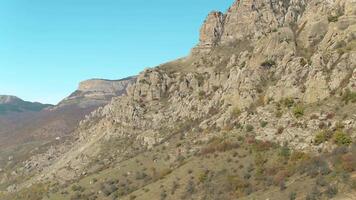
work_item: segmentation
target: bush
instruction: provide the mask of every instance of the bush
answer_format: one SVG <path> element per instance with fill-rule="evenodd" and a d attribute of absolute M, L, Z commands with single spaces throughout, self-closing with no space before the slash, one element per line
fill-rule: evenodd
<path fill-rule="evenodd" d="M 320 132 L 316 135 L 314 139 L 314 143 L 315 145 L 319 145 L 327 141 L 327 139 L 323 131 L 321 132 Z"/>
<path fill-rule="evenodd" d="M 335 132 L 334 137 L 334 142 L 338 145 L 342 146 L 343 145 L 347 146 L 352 143 L 352 140 L 350 136 L 342 131 L 339 130 Z"/>
<path fill-rule="evenodd" d="M 277 132 L 278 135 L 282 134 L 284 131 L 284 127 L 278 127 Z"/>
<path fill-rule="evenodd" d="M 328 198 L 330 199 L 336 196 L 338 192 L 338 191 L 337 187 L 333 186 L 328 186 L 325 192 Z"/>
<path fill-rule="evenodd" d="M 342 101 L 346 103 L 347 105 L 350 101 L 352 103 L 356 103 L 356 92 L 352 92 L 348 89 L 346 89 L 342 96 Z"/>
<path fill-rule="evenodd" d="M 289 199 L 292 200 L 296 200 L 297 194 L 296 192 L 291 192 L 289 196 Z"/>
<path fill-rule="evenodd" d="M 268 122 L 264 121 L 261 121 L 260 124 L 261 127 L 263 128 L 267 126 Z"/>
<path fill-rule="evenodd" d="M 328 131 L 324 131 L 326 130 L 322 131 L 318 133 L 317 134 L 314 139 L 314 143 L 315 145 L 319 145 L 329 140 L 332 136 L 332 132 Z"/>
<path fill-rule="evenodd" d="M 245 126 L 246 131 L 248 132 L 252 132 L 254 129 L 254 127 L 252 125 L 248 124 Z"/>
<path fill-rule="evenodd" d="M 231 114 L 235 117 L 239 117 L 241 113 L 241 110 L 237 107 L 235 107 L 232 111 L 232 113 Z"/>
<path fill-rule="evenodd" d="M 80 192 L 84 191 L 84 188 L 78 185 L 74 185 L 71 187 L 72 191 L 77 192 L 75 191 L 80 191 Z"/>
<path fill-rule="evenodd" d="M 298 105 L 293 108 L 293 113 L 296 118 L 302 117 L 304 114 L 304 107 L 302 105 Z"/>
<path fill-rule="evenodd" d="M 293 99 L 291 98 L 286 98 L 282 100 L 281 99 L 281 103 L 286 107 L 291 108 L 295 103 Z"/>
<path fill-rule="evenodd" d="M 290 151 L 289 147 L 285 146 L 284 146 L 282 147 L 281 148 L 279 154 L 281 157 L 288 158 L 290 155 Z"/>
<path fill-rule="evenodd" d="M 105 196 L 108 196 L 117 191 L 119 189 L 113 184 L 105 183 L 101 185 L 101 190 Z"/>
<path fill-rule="evenodd" d="M 201 91 L 198 92 L 199 98 L 201 100 L 205 98 L 206 97 L 206 93 L 205 92 L 201 90 Z"/>
<path fill-rule="evenodd" d="M 276 65 L 276 62 L 273 60 L 270 59 L 266 60 L 262 63 L 261 64 L 262 67 L 266 68 L 270 68 Z"/>
<path fill-rule="evenodd" d="M 332 15 L 328 16 L 328 21 L 331 22 L 337 22 L 339 17 L 340 16 L 330 16 Z"/>
<path fill-rule="evenodd" d="M 193 181 L 191 180 L 190 180 L 187 185 L 186 188 L 186 194 L 190 195 L 194 194 L 195 190 L 195 185 Z"/>

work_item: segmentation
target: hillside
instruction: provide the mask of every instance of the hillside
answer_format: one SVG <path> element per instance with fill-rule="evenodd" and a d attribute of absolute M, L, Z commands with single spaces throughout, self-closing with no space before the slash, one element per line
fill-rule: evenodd
<path fill-rule="evenodd" d="M 114 96 L 119 96 L 125 93 L 125 88 L 135 79 L 131 77 L 126 79 L 113 81 L 105 80 L 97 82 L 94 80 L 87 80 L 79 85 L 78 90 L 55 106 L 48 106 L 38 103 L 25 102 L 16 97 L 8 96 L 2 96 L 0 99 L 0 105 L 7 108 L 12 107 L 12 109 L 0 116 L 0 173 L 20 164 L 34 155 L 45 152 L 54 145 L 64 144 L 73 139 L 73 132 L 80 122 L 87 115 L 99 107 L 109 103 Z M 12 180 L 8 177 L 1 177 L 0 182 L 1 184 Z M 88 90 L 93 91 L 88 95 Z M 106 87 L 111 84 L 113 87 Z M 38 108 L 43 107 L 43 109 Z"/>
<path fill-rule="evenodd" d="M 11 172 L 0 173 L 0 177 L 16 174 L 12 182 L 4 182 L 3 187 L 8 189 L 2 198 L 23 199 L 154 199 L 319 199 L 354 199 L 356 192 L 356 35 L 356 2 L 349 0 L 236 0 L 226 13 L 214 12 L 209 14 L 200 31 L 200 41 L 188 56 L 141 72 L 124 95 L 114 98 L 109 104 L 94 111 L 83 120 L 74 132 L 75 138 L 65 144 L 54 145 L 49 152 L 33 156 Z"/>

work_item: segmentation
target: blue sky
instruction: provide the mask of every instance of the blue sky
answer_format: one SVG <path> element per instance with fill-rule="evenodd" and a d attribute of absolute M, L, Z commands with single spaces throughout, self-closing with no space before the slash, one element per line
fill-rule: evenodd
<path fill-rule="evenodd" d="M 0 94 L 16 95 L 26 100 L 48 103 L 56 103 L 75 90 L 80 81 L 93 78 L 117 79 L 137 74 L 146 67 L 152 67 L 164 62 L 187 55 L 192 47 L 198 42 L 199 30 L 201 25 L 208 13 L 212 10 L 224 11 L 232 4 L 233 0 L 0 0 Z"/>

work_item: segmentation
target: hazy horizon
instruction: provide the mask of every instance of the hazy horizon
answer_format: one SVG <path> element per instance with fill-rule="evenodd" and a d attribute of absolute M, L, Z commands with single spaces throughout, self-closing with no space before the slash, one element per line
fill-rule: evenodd
<path fill-rule="evenodd" d="M 138 74 L 142 70 L 147 67 L 153 67 L 159 64 L 187 55 L 191 49 L 198 41 L 200 27 L 209 12 L 213 10 L 225 11 L 234 0 L 197 0 L 193 1 L 183 0 L 173 0 L 168 2 L 161 0 L 146 1 L 140 0 L 121 1 L 107 0 L 78 0 L 74 2 L 69 0 L 55 1 L 36 0 L 32 1 L 20 0 L 6 0 L 0 2 L 0 43 L 0 63 L 2 74 L 0 81 L 0 94 L 17 96 L 23 100 L 55 104 L 75 90 L 80 81 L 93 78 L 108 79 L 119 79 Z"/>

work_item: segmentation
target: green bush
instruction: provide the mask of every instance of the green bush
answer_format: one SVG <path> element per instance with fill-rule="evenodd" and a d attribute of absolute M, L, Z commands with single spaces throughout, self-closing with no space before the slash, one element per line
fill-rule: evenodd
<path fill-rule="evenodd" d="M 201 91 L 198 92 L 199 98 L 201 100 L 206 97 L 206 93 L 205 92 L 201 90 Z"/>
<path fill-rule="evenodd" d="M 317 134 L 314 139 L 314 143 L 315 145 L 319 145 L 329 140 L 332 136 L 332 132 L 324 130 L 318 133 Z"/>
<path fill-rule="evenodd" d="M 263 128 L 267 126 L 268 122 L 264 121 L 261 121 L 260 124 L 261 127 Z"/>
<path fill-rule="evenodd" d="M 342 145 L 346 145 L 346 146 L 352 143 L 352 140 L 350 136 L 342 131 L 339 130 L 335 132 L 334 137 L 334 141 L 336 144 L 341 146 Z"/>
<path fill-rule="evenodd" d="M 289 199 L 291 200 L 295 200 L 297 196 L 297 193 L 295 192 L 291 192 L 289 196 Z"/>
<path fill-rule="evenodd" d="M 295 117 L 299 118 L 303 116 L 304 114 L 304 107 L 302 105 L 298 105 L 293 108 L 293 113 Z"/>
<path fill-rule="evenodd" d="M 352 103 L 356 103 L 356 92 L 352 92 L 348 89 L 343 93 L 342 97 L 342 101 L 346 103 L 347 105 L 350 101 Z"/>
<path fill-rule="evenodd" d="M 328 19 L 329 22 L 337 22 L 339 17 L 340 16 L 329 16 Z"/>
<path fill-rule="evenodd" d="M 74 185 L 71 187 L 72 191 L 84 191 L 84 188 L 78 185 Z"/>
<path fill-rule="evenodd" d="M 246 131 L 248 132 L 252 132 L 254 129 L 254 127 L 252 125 L 248 124 L 245 126 Z"/>
<path fill-rule="evenodd" d="M 234 117 L 238 117 L 242 112 L 241 111 L 238 107 L 234 107 L 236 108 L 233 108 L 232 113 L 231 113 Z"/>
<path fill-rule="evenodd" d="M 285 146 L 281 147 L 279 154 L 280 156 L 285 158 L 289 158 L 291 152 L 288 146 Z"/>
<path fill-rule="evenodd" d="M 286 107 L 290 108 L 291 107 L 295 104 L 294 100 L 291 98 L 286 98 L 282 100 L 281 101 L 280 103 Z"/>

